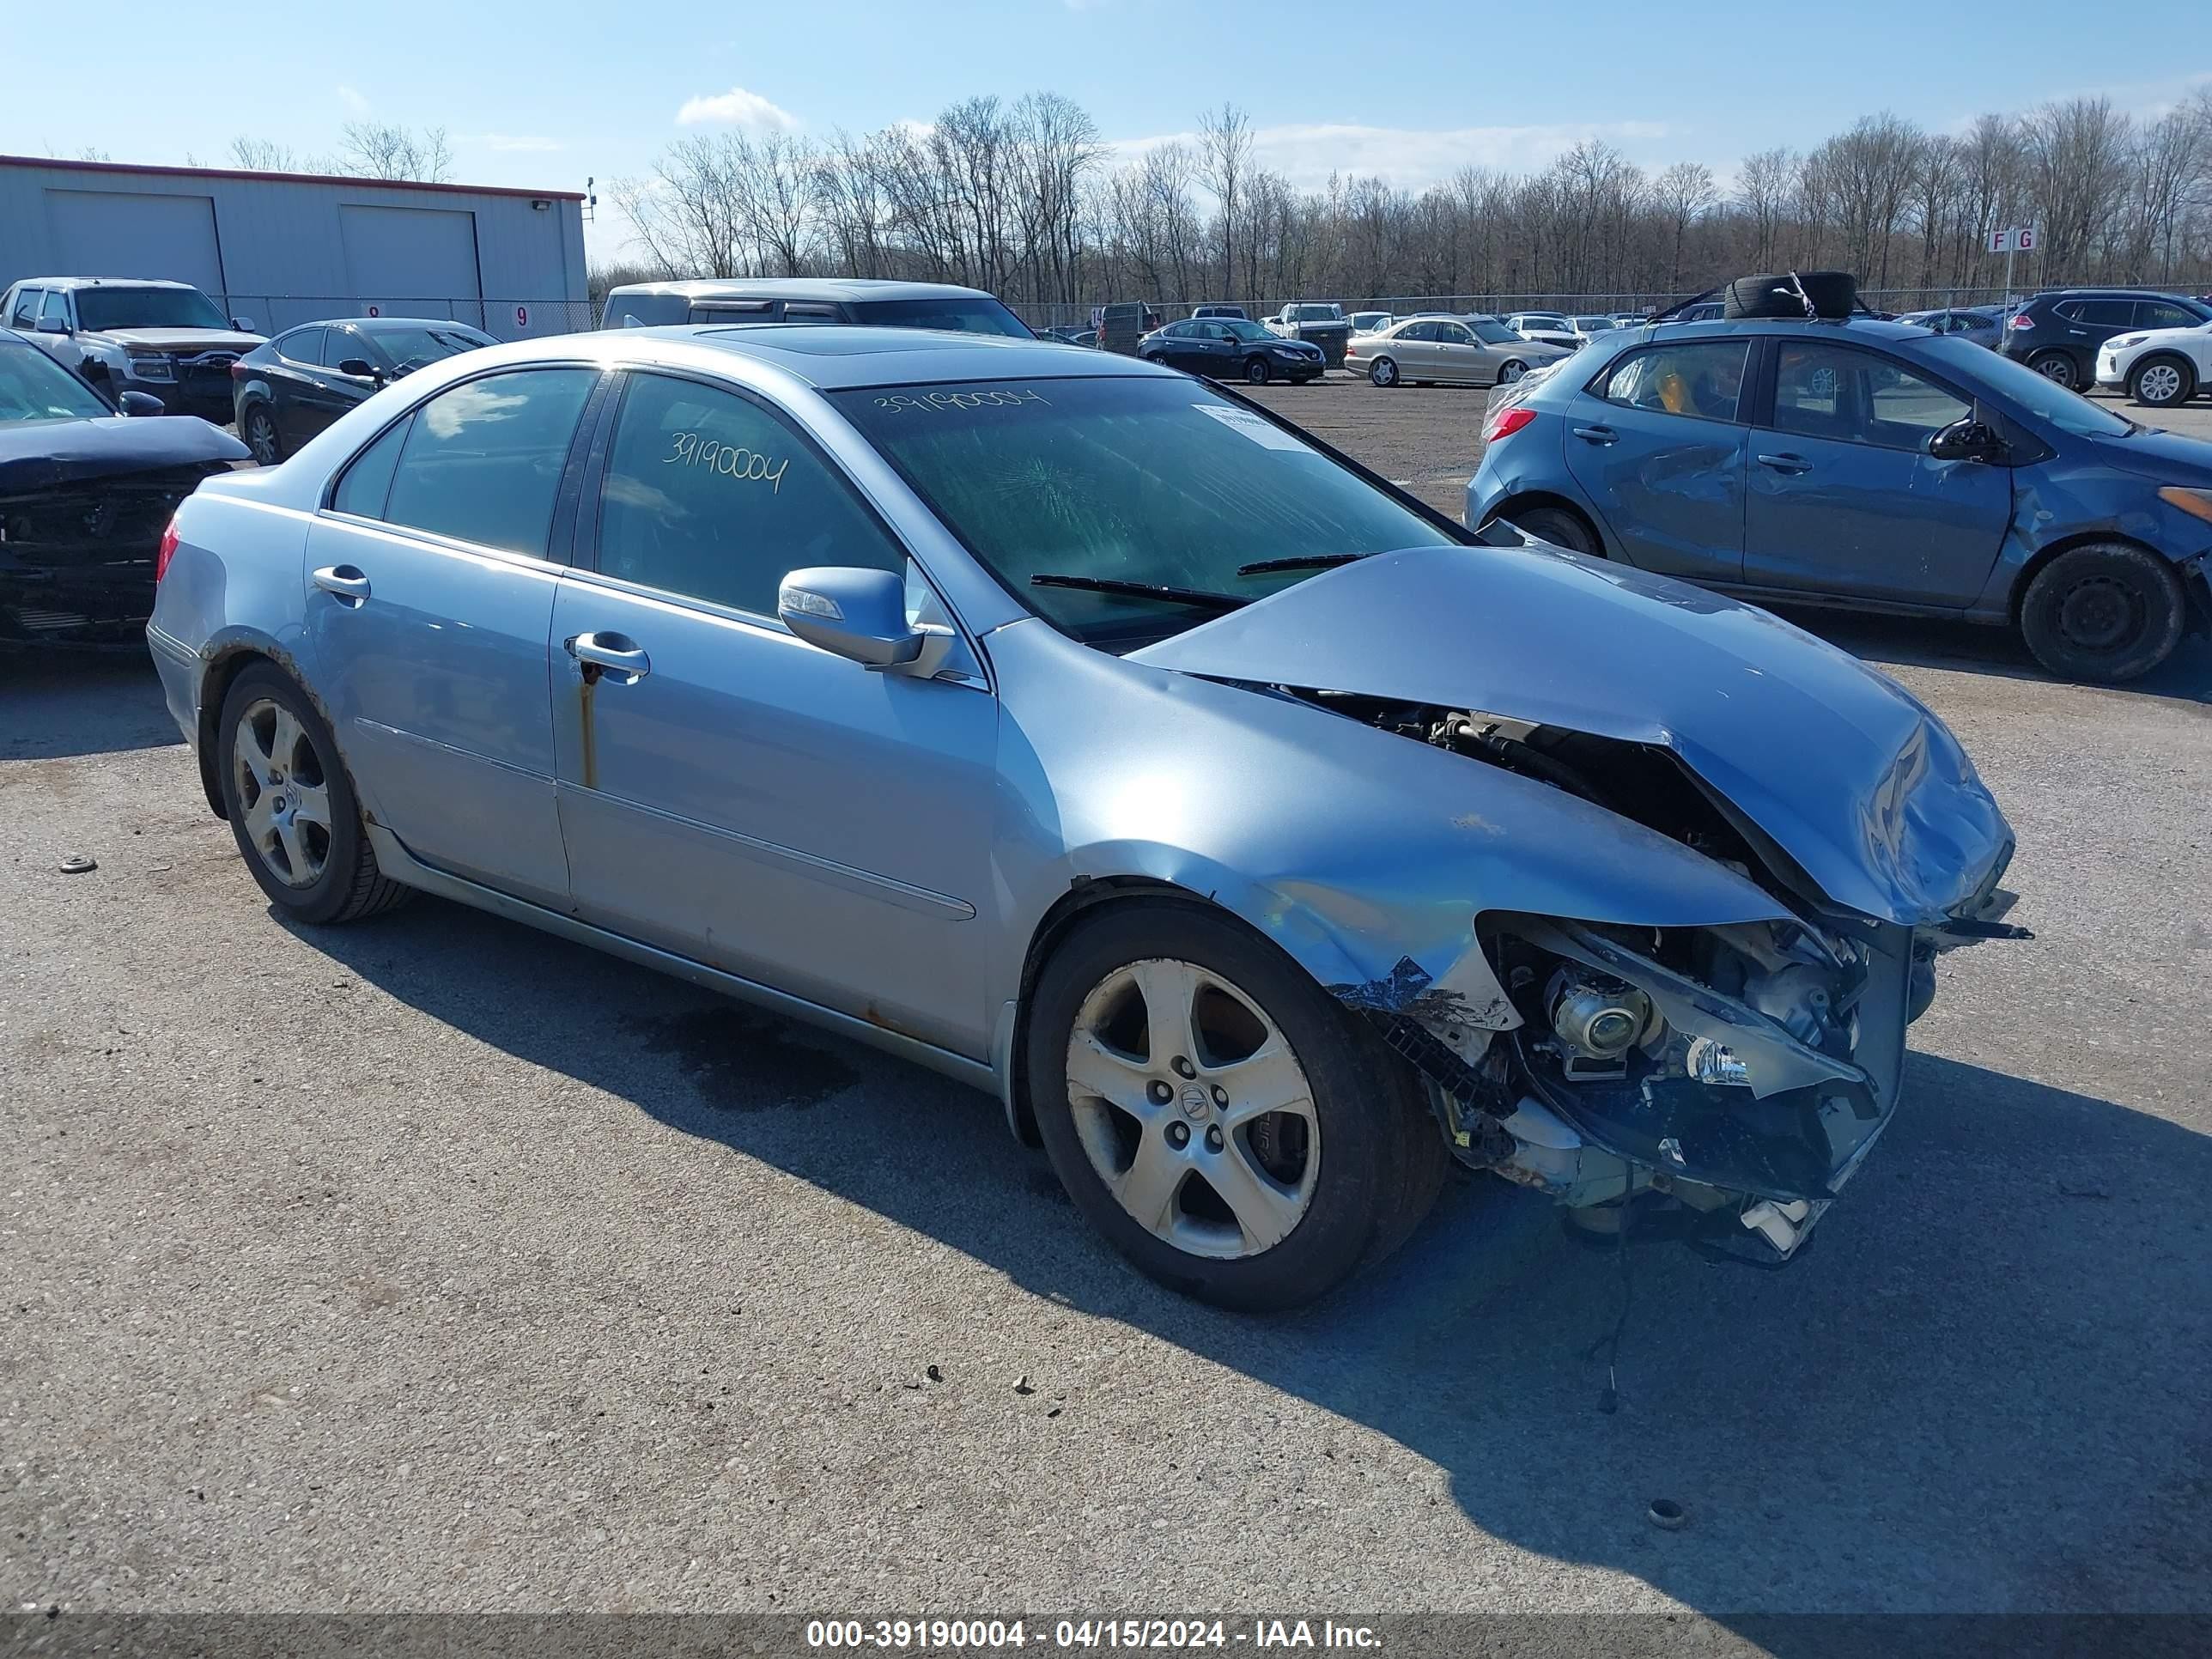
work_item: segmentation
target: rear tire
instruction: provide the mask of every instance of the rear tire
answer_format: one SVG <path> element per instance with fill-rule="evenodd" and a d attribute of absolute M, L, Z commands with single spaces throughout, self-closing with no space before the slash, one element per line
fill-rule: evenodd
<path fill-rule="evenodd" d="M 2069 390 L 2077 389 L 2080 376 L 2076 365 L 2070 355 L 2060 350 L 2046 350 L 2028 358 L 2027 366 L 2056 385 Z"/>
<path fill-rule="evenodd" d="M 1386 356 L 1377 358 L 1370 367 L 1369 375 L 1371 384 L 1381 388 L 1390 389 L 1400 385 L 1399 370 L 1394 360 Z"/>
<path fill-rule="evenodd" d="M 276 465 L 283 458 L 283 446 L 270 411 L 264 404 L 256 403 L 249 405 L 240 425 L 240 436 L 252 452 L 258 465 L 266 466 Z"/>
<path fill-rule="evenodd" d="M 1559 548 L 1587 556 L 1604 557 L 1602 544 L 1593 526 L 1571 509 L 1559 507 L 1538 506 L 1518 511 L 1496 514 L 1529 535 Z"/>
<path fill-rule="evenodd" d="M 411 896 L 414 890 L 383 877 L 368 843 L 356 799 L 328 723 L 295 682 L 271 663 L 258 662 L 238 673 L 225 697 L 217 727 L 222 802 L 241 855 L 270 902 L 296 921 L 313 925 L 347 922 L 391 908 Z"/>
<path fill-rule="evenodd" d="M 2150 408 L 2172 408 L 2185 403 L 2197 393 L 2195 369 L 2187 360 L 2171 353 L 2148 356 L 2130 368 L 2127 386 L 2133 402 Z"/>
<path fill-rule="evenodd" d="M 2168 560 L 2124 542 L 2077 546 L 2059 556 L 2036 574 L 2021 603 L 2020 628 L 2027 647 L 2047 670 L 2066 678 L 2115 684 L 2136 678 L 2163 663 L 2179 641 L 2185 619 L 2185 596 L 2178 576 Z"/>
<path fill-rule="evenodd" d="M 1278 1311 L 1315 1299 L 1404 1241 L 1439 1192 L 1450 1156 L 1412 1072 L 1295 963 L 1224 915 L 1193 902 L 1164 899 L 1132 902 L 1078 925 L 1040 974 L 1030 1006 L 1024 1058 L 1038 1127 L 1056 1174 L 1085 1217 L 1147 1277 L 1204 1301 L 1245 1311 Z M 1156 1082 L 1167 1091 L 1157 1118 L 1138 1118 L 1100 1094 L 1070 1085 L 1071 1048 L 1081 1031 L 1097 1034 L 1118 984 L 1137 971 L 1234 989 L 1227 1011 L 1233 1024 L 1242 1001 L 1279 1036 L 1303 1087 L 1300 1130 L 1261 1146 L 1258 1121 L 1229 1129 L 1235 1143 L 1207 1153 L 1209 1079 L 1238 1088 L 1234 1060 L 1218 1060 L 1202 1030 L 1194 1077 L 1184 1073 L 1152 1033 L 1186 1030 L 1171 1010 L 1164 1020 L 1140 998 L 1129 1036 L 1111 1041 L 1105 1083 L 1142 1091 Z M 1212 1212 L 1240 1188 L 1207 1175 L 1209 1159 L 1283 1154 L 1288 1146 L 1292 1162 L 1268 1170 L 1278 1202 L 1287 1189 L 1302 1189 L 1289 1231 L 1258 1244 L 1241 1230 L 1242 1211 L 1224 1222 Z M 1164 1213 L 1143 1221 L 1119 1195 L 1168 1191 Z M 1170 1178 L 1142 1179 L 1170 1158 L 1152 1139 L 1176 1147 Z"/>

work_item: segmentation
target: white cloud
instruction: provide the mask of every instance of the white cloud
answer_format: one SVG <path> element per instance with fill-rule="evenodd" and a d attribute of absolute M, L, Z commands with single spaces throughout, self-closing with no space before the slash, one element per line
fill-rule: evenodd
<path fill-rule="evenodd" d="M 1408 129 L 1346 124 L 1306 124 L 1255 128 L 1253 155 L 1259 166 L 1282 173 L 1294 187 L 1310 191 L 1325 186 L 1330 175 L 1381 177 L 1396 187 L 1417 190 L 1443 181 L 1464 166 L 1494 167 L 1521 171 L 1540 167 L 1587 138 L 1628 142 L 1663 138 L 1669 130 L 1661 122 L 1626 122 L 1443 129 Z M 1196 148 L 1198 134 L 1183 132 L 1118 142 L 1111 147 L 1133 159 L 1165 143 L 1178 142 Z"/>
<path fill-rule="evenodd" d="M 336 95 L 351 114 L 357 116 L 367 114 L 371 107 L 370 100 L 362 94 L 349 85 L 339 84 L 335 88 Z"/>
<path fill-rule="evenodd" d="M 684 101 L 675 118 L 678 125 L 719 124 L 736 125 L 755 132 L 792 131 L 800 125 L 797 118 L 764 97 L 738 86 L 716 95 L 696 95 Z"/>
<path fill-rule="evenodd" d="M 559 141 L 549 137 L 532 136 L 487 133 L 465 136 L 460 142 L 478 144 L 496 152 L 555 152 L 565 148 Z"/>

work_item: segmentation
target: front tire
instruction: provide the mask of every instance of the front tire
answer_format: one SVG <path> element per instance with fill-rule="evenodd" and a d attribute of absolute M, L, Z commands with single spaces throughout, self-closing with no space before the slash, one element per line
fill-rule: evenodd
<path fill-rule="evenodd" d="M 2076 389 L 2080 376 L 2073 358 L 2064 351 L 2047 350 L 2030 358 L 2027 366 L 2056 385 L 2069 390 Z"/>
<path fill-rule="evenodd" d="M 1181 901 L 1147 899 L 1080 923 L 1045 967 L 1033 993 L 1024 1052 L 1030 1096 L 1047 1152 L 1061 1182 L 1084 1215 L 1141 1272 L 1173 1289 L 1218 1305 L 1251 1312 L 1281 1310 L 1318 1297 L 1403 1240 L 1436 1199 L 1449 1161 L 1443 1139 L 1408 1069 L 1287 957 L 1218 913 Z"/>
<path fill-rule="evenodd" d="M 2023 639 L 2037 659 L 2052 673 L 2075 679 L 2113 684 L 2137 678 L 2163 663 L 2177 645 L 2185 620 L 2185 595 L 2171 562 L 2143 549 L 2124 543 L 2099 543 L 2070 549 L 2045 567 L 2033 580 L 2021 602 L 2020 625 Z"/>
<path fill-rule="evenodd" d="M 1380 388 L 1389 389 L 1400 385 L 1399 369 L 1394 360 L 1388 357 L 1380 357 L 1370 366 L 1369 375 L 1371 384 Z"/>
<path fill-rule="evenodd" d="M 308 924 L 339 923 L 380 913 L 410 897 L 413 890 L 382 877 L 365 834 L 357 800 L 327 723 L 295 682 L 271 664 L 256 663 L 239 673 L 225 696 L 218 726 L 223 805 L 242 857 L 271 903 L 294 920 Z"/>
<path fill-rule="evenodd" d="M 2153 408 L 2171 408 L 2187 402 L 2197 392 L 2194 367 L 2180 356 L 2166 354 L 2148 356 L 2133 366 L 2128 378 L 2129 393 L 2136 404 Z"/>
<path fill-rule="evenodd" d="M 1273 378 L 1271 367 L 1265 358 L 1255 356 L 1248 359 L 1244 364 L 1243 377 L 1249 385 L 1265 386 L 1270 383 Z"/>
<path fill-rule="evenodd" d="M 1496 382 L 1498 386 L 1511 386 L 1522 380 L 1527 372 L 1527 365 L 1518 360 L 1510 360 L 1499 367 Z"/>

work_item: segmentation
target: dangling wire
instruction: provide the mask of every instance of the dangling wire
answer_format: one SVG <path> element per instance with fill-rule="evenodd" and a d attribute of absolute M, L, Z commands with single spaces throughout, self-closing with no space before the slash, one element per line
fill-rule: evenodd
<path fill-rule="evenodd" d="M 1614 1414 L 1621 1403 L 1617 1376 L 1620 1348 L 1634 1298 L 1628 1237 L 1632 1221 L 1633 1170 L 1625 1170 L 1614 1253 L 1619 1266 L 1620 1299 L 1617 1318 L 1609 1334 L 1598 1338 L 1586 1352 L 1586 1358 L 1594 1358 L 1601 1346 L 1607 1349 L 1607 1378 L 1596 1407 L 1603 1413 Z"/>

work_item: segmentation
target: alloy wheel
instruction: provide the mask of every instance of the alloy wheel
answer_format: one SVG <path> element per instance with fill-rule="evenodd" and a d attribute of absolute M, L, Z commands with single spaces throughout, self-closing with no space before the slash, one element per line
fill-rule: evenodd
<path fill-rule="evenodd" d="M 246 441 L 257 463 L 262 465 L 275 465 L 279 459 L 277 438 L 271 417 L 265 410 L 257 408 L 249 413 L 246 422 Z"/>
<path fill-rule="evenodd" d="M 322 878 L 331 847 L 330 795 L 321 758 L 298 719 L 272 699 L 251 702 L 241 714 L 232 742 L 232 765 L 246 839 L 268 870 L 288 887 L 308 887 Z"/>
<path fill-rule="evenodd" d="M 1510 361 L 1501 367 L 1498 379 L 1499 384 L 1508 386 L 1517 383 L 1526 373 L 1526 366 L 1517 361 Z"/>
<path fill-rule="evenodd" d="M 2158 362 L 2145 368 L 2137 379 L 2137 397 L 2145 404 L 2163 405 L 2178 400 L 2181 391 L 2181 374 L 2172 363 Z"/>
<path fill-rule="evenodd" d="M 1103 1183 L 1133 1218 L 1177 1250 L 1217 1260 L 1257 1255 L 1285 1239 L 1311 1206 L 1320 1164 L 1319 1123 L 1310 1084 L 1280 1029 L 1251 997 L 1218 975 L 1182 959 L 1152 957 L 1115 969 L 1091 989 L 1074 1021 L 1066 1053 L 1068 1097 L 1081 1146 Z"/>
<path fill-rule="evenodd" d="M 2062 353 L 2053 352 L 2038 360 L 2032 366 L 2039 373 L 2056 385 L 2069 389 L 2075 385 L 2075 374 L 2072 361 Z"/>

